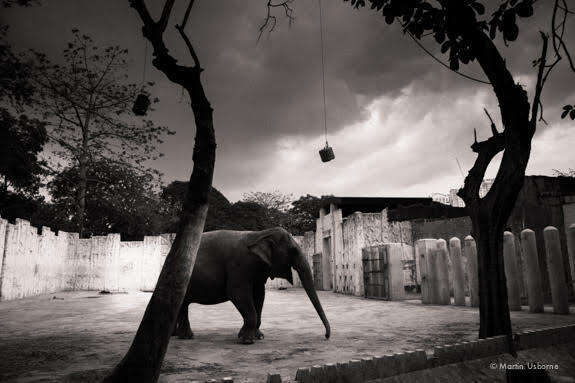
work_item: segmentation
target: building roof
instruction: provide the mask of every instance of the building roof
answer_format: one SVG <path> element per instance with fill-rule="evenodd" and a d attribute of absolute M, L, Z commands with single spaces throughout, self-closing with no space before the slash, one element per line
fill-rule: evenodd
<path fill-rule="evenodd" d="M 342 210 L 342 214 L 344 217 L 352 214 L 355 212 L 371 213 L 380 212 L 384 209 L 394 209 L 400 206 L 423 205 L 431 205 L 436 203 L 429 197 L 330 197 L 324 199 L 321 204 L 321 207 L 325 208 L 328 213 L 331 202 L 332 203 Z"/>

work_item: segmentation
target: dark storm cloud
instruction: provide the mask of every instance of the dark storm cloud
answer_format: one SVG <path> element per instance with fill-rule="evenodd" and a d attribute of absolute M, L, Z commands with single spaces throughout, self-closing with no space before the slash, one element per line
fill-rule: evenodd
<path fill-rule="evenodd" d="M 278 24 L 273 34 L 264 34 L 257 44 L 258 29 L 265 17 L 265 1 L 213 0 L 196 2 L 187 28 L 205 70 L 203 77 L 207 94 L 213 106 L 218 147 L 215 183 L 230 199 L 238 199 L 244 191 L 278 189 L 298 195 L 303 193 L 365 195 L 423 195 L 457 186 L 462 180 L 455 158 L 459 159 L 466 171 L 475 159 L 469 148 L 474 127 L 484 139 L 490 132 L 483 110 L 485 106 L 499 122 L 496 100 L 490 87 L 461 78 L 435 62 L 396 27 L 386 25 L 382 17 L 367 9 L 355 10 L 342 1 L 324 2 L 326 74 L 329 138 L 336 151 L 336 160 L 327 165 L 319 163 L 317 151 L 323 144 L 323 117 L 321 91 L 321 63 L 317 1 L 299 1 L 294 2 L 296 19 L 290 29 L 278 11 Z M 12 25 L 10 37 L 18 49 L 32 47 L 56 57 L 70 37 L 70 29 L 77 26 L 103 44 L 117 44 L 130 48 L 132 61 L 131 73 L 135 82 L 141 79 L 145 44 L 140 32 L 141 23 L 126 1 L 94 1 L 63 0 L 46 2 L 39 8 L 9 10 L 2 17 Z M 167 180 L 187 178 L 190 170 L 194 128 L 187 97 L 149 65 L 146 78 L 156 82 L 153 92 L 162 99 L 152 117 L 158 124 L 168 125 L 178 133 L 163 146 L 166 158 L 154 164 L 165 172 Z M 538 56 L 540 47 L 539 29 L 549 18 L 546 2 L 538 2 L 536 17 L 520 23 L 520 39 L 508 47 L 499 44 L 510 68 L 521 83 L 532 87 L 535 73 L 530 61 Z M 547 146 L 572 137 L 558 122 L 559 107 L 573 94 L 573 74 L 561 69 L 550 80 L 544 93 L 546 117 L 552 126 L 538 132 Z M 168 28 L 167 45 L 180 62 L 191 63 L 185 47 L 173 28 Z M 534 154 L 530 167 L 536 172 L 549 171 L 550 161 L 538 162 Z M 485 79 L 477 63 L 463 68 L 466 73 Z M 185 2 L 179 2 L 171 25 L 179 21 Z M 562 167 L 574 158 L 566 155 L 552 167 Z M 162 1 L 149 1 L 155 14 L 159 14 Z M 432 39 L 423 43 L 435 53 L 439 49 Z M 539 157 L 545 157 L 545 148 L 535 145 Z M 562 134 L 551 133 L 560 127 Z"/>

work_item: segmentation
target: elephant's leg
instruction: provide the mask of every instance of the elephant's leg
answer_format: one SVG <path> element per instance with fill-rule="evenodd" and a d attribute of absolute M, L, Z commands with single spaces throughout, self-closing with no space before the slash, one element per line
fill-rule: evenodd
<path fill-rule="evenodd" d="M 261 316 L 264 302 L 265 298 L 265 284 L 256 284 L 254 287 L 254 301 L 257 317 L 256 333 L 255 335 L 256 339 L 264 339 L 264 334 L 260 331 L 261 321 Z"/>
<path fill-rule="evenodd" d="M 231 289 L 231 301 L 241 314 L 245 324 L 243 326 L 238 334 L 238 338 L 240 339 L 240 343 L 245 344 L 253 344 L 256 333 L 257 325 L 257 315 L 254 303 L 252 290 L 250 286 L 245 288 L 238 287 Z"/>
<path fill-rule="evenodd" d="M 188 314 L 188 309 L 189 303 L 183 303 L 180 309 L 177 320 L 174 333 L 179 339 L 192 339 L 194 334 L 193 333 L 190 326 Z"/>

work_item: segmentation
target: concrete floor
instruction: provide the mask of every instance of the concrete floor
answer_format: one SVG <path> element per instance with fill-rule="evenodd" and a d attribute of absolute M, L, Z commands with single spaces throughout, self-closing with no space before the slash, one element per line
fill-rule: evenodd
<path fill-rule="evenodd" d="M 180 340 L 172 337 L 164 364 L 161 381 L 175 382 L 232 376 L 235 382 L 262 382 L 269 371 L 293 377 L 298 367 L 342 361 L 369 356 L 425 348 L 477 338 L 479 310 L 467 307 L 443 306 L 424 306 L 417 300 L 393 302 L 371 300 L 320 291 L 320 299 L 333 329 L 330 341 L 324 339 L 324 327 L 302 289 L 290 289 L 285 291 L 268 290 L 263 314 L 262 329 L 266 338 L 253 345 L 238 345 L 236 335 L 242 323 L 241 317 L 230 302 L 211 306 L 190 305 L 190 319 L 195 336 L 194 340 Z M 87 374 L 98 375 L 116 364 L 128 348 L 150 297 L 150 293 L 100 295 L 96 292 L 68 292 L 41 296 L 14 301 L 0 302 L 0 381 L 37 382 L 62 381 L 85 381 Z M 546 314 L 531 314 L 526 311 L 511 313 L 515 331 L 575 323 L 575 315 L 560 316 L 552 314 L 548 306 Z"/>

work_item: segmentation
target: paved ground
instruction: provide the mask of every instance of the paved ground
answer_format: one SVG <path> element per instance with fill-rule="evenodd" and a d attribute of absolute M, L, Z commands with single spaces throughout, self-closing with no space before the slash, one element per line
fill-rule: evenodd
<path fill-rule="evenodd" d="M 278 372 L 285 376 L 293 376 L 298 367 L 342 361 L 374 355 L 424 348 L 431 348 L 435 345 L 476 339 L 478 324 L 478 310 L 467 307 L 443 306 L 425 306 L 416 300 L 397 302 L 377 301 L 325 292 L 319 294 L 332 328 L 332 338 L 327 342 L 324 337 L 324 328 L 303 290 L 293 289 L 283 291 L 269 290 L 264 307 L 262 330 L 267 338 L 251 346 L 236 344 L 236 335 L 241 325 L 241 318 L 231 303 L 210 306 L 190 305 L 190 319 L 195 336 L 194 340 L 180 340 L 172 338 L 164 364 L 162 382 L 175 382 L 231 376 L 238 382 L 262 382 L 268 372 Z M 67 380 L 84 381 L 88 370 L 102 371 L 113 366 L 127 350 L 150 296 L 146 293 L 100 295 L 95 292 L 72 292 L 55 294 L 0 303 L 0 381 L 43 382 Z M 561 316 L 550 313 L 528 314 L 525 307 L 523 312 L 512 313 L 513 324 L 516 330 L 575 323 L 575 315 Z"/>

